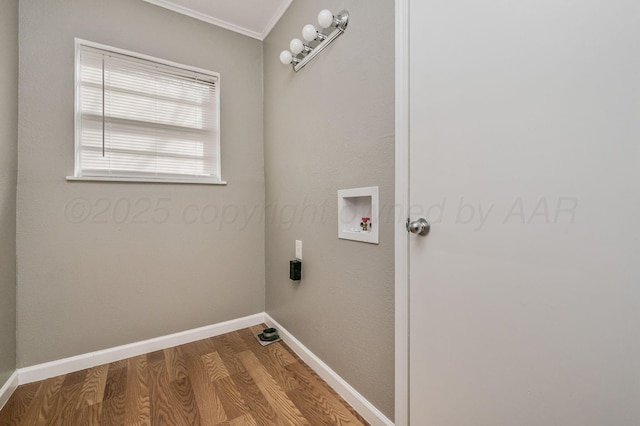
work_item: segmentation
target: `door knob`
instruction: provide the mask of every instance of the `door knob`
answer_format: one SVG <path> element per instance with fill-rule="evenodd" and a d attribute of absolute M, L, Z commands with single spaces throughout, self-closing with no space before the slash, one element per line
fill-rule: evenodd
<path fill-rule="evenodd" d="M 421 218 L 415 221 L 410 221 L 410 219 L 407 219 L 406 227 L 409 232 L 423 236 L 428 235 L 430 228 L 430 224 L 425 218 Z"/>

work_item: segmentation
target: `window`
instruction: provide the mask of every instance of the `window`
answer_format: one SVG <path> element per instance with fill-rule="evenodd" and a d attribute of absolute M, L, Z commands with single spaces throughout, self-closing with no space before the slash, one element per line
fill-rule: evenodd
<path fill-rule="evenodd" d="M 219 74 L 76 39 L 76 107 L 75 176 L 69 179 L 123 180 L 163 182 L 223 183 L 220 175 Z"/>

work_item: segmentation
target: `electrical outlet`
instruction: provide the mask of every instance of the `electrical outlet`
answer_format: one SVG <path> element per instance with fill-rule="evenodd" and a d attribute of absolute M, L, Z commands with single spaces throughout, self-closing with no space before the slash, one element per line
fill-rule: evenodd
<path fill-rule="evenodd" d="M 302 260 L 302 241 L 300 240 L 296 240 L 295 243 L 295 258 L 301 260 Z"/>

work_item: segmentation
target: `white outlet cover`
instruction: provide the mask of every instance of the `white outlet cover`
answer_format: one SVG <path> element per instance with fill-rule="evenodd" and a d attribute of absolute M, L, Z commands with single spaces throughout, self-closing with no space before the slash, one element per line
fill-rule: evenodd
<path fill-rule="evenodd" d="M 302 260 L 302 241 L 300 240 L 296 240 L 295 243 L 295 255 L 296 259 L 301 260 Z"/>

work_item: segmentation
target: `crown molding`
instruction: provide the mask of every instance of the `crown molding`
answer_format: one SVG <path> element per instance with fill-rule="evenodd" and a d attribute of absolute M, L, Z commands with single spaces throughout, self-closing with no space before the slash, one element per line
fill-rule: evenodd
<path fill-rule="evenodd" d="M 230 22 L 220 19 L 214 17 L 174 3 L 167 0 L 142 0 L 148 3 L 153 4 L 178 13 L 194 18 L 211 24 L 246 36 L 262 41 L 267 37 L 270 32 L 289 7 L 293 0 L 287 0 L 280 6 L 264 28 L 262 32 L 258 32 Z"/>

